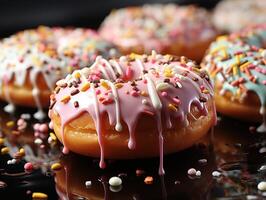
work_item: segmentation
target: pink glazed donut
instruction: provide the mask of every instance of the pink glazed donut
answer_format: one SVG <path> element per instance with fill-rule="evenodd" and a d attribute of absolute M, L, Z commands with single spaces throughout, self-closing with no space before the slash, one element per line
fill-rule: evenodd
<path fill-rule="evenodd" d="M 180 6 L 173 4 L 160 5 L 159 3 L 154 5 L 145 5 L 141 7 L 131 7 L 115 10 L 105 19 L 100 28 L 99 32 L 102 37 L 116 45 L 124 55 L 132 53 L 136 53 L 141 54 L 146 53 L 150 54 L 152 50 L 164 54 L 170 54 L 180 56 L 185 56 L 196 61 L 200 62 L 205 52 L 209 45 L 216 37 L 217 33 L 212 24 L 210 15 L 205 9 L 194 6 Z"/>
<path fill-rule="evenodd" d="M 66 153 L 70 150 L 77 153 L 94 157 L 100 157 L 100 167 L 105 168 L 104 158 L 121 159 L 129 159 L 160 156 L 160 174 L 164 174 L 163 165 L 163 155 L 179 151 L 191 146 L 201 139 L 216 122 L 216 114 L 213 99 L 213 89 L 206 72 L 190 60 L 169 55 L 161 55 L 152 51 L 152 55 L 139 55 L 133 54 L 115 59 L 106 60 L 99 56 L 90 68 L 85 68 L 74 72 L 58 82 L 51 100 L 49 115 L 56 134 L 64 146 L 63 152 Z"/>

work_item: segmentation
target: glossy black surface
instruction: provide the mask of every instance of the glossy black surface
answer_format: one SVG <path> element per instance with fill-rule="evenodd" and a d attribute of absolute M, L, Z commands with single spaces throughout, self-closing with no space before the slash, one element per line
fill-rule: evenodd
<path fill-rule="evenodd" d="M 220 119 L 218 125 L 215 127 L 214 132 L 195 146 L 185 151 L 171 155 L 165 157 L 165 165 L 166 175 L 160 177 L 158 174 L 158 159 L 135 160 L 119 161 L 109 160 L 107 169 L 103 170 L 98 168 L 98 160 L 70 153 L 69 155 L 62 155 L 60 151 L 61 145 L 50 146 L 47 142 L 47 138 L 43 139 L 44 143 L 43 149 L 39 145 L 33 144 L 35 139 L 32 127 L 34 119 L 29 121 L 27 130 L 19 135 L 15 131 L 17 126 L 7 127 L 7 122 L 14 121 L 15 123 L 19 115 L 29 110 L 21 109 L 16 112 L 16 116 L 12 116 L 1 111 L 1 130 L 6 139 L 5 145 L 11 148 L 11 156 L 17 151 L 19 147 L 23 147 L 26 151 L 26 155 L 24 159 L 13 165 L 7 165 L 7 160 L 12 158 L 8 155 L 0 155 L 0 191 L 1 199 L 31 199 L 31 192 L 42 192 L 48 194 L 49 199 L 139 199 L 219 199 L 252 199 L 250 198 L 264 199 L 266 194 L 257 190 L 257 184 L 265 179 L 265 171 L 258 171 L 259 168 L 266 163 L 265 153 L 260 153 L 266 145 L 265 135 L 261 134 L 253 133 L 249 130 L 251 125 L 247 123 L 241 122 L 227 118 Z M 113 176 L 120 176 L 123 181 L 122 188 L 115 192 L 108 186 L 108 179 Z M 187 176 L 187 170 L 193 167 L 201 171 L 202 175 L 196 178 Z M 26 160 L 32 162 L 35 166 L 35 170 L 30 173 L 25 173 L 23 167 Z M 50 165 L 55 162 L 59 162 L 63 165 L 62 169 L 54 173 L 50 169 Z M 154 180 L 153 184 L 149 185 L 145 184 L 144 180 L 146 176 L 152 176 Z M 214 170 L 219 170 L 223 175 L 215 179 L 211 174 Z M 137 169 L 143 170 L 145 173 L 139 176 L 135 175 Z M 89 187 L 84 186 L 86 181 L 91 181 L 92 185 Z M 201 159 L 207 159 L 207 163 L 202 163 L 198 161 Z"/>

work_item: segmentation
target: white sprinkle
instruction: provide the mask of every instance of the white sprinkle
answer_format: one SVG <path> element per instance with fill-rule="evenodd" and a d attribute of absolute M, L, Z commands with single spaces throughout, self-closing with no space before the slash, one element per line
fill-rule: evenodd
<path fill-rule="evenodd" d="M 61 86 L 65 86 L 63 85 L 67 83 L 64 81 L 66 80 L 62 79 L 56 82 L 56 86 L 63 87 Z"/>
<path fill-rule="evenodd" d="M 266 153 L 266 147 L 262 147 L 259 151 L 259 153 Z"/>
<path fill-rule="evenodd" d="M 257 186 L 258 190 L 265 191 L 266 191 L 266 181 L 264 181 L 260 182 Z"/>
<path fill-rule="evenodd" d="M 9 165 L 13 164 L 12 163 L 12 160 L 8 160 L 7 163 Z"/>
<path fill-rule="evenodd" d="M 156 86 L 156 90 L 159 91 L 165 90 L 171 86 L 167 83 L 163 83 L 165 82 L 161 83 L 158 83 Z"/>
<path fill-rule="evenodd" d="M 259 171 L 263 171 L 266 170 L 266 165 L 262 165 L 259 169 Z"/>
<path fill-rule="evenodd" d="M 12 159 L 11 162 L 11 164 L 16 164 L 17 160 L 16 159 Z"/>
<path fill-rule="evenodd" d="M 50 144 L 54 143 L 53 142 L 52 136 L 51 138 L 49 135 L 48 142 Z"/>
<path fill-rule="evenodd" d="M 122 182 L 121 178 L 117 177 L 111 177 L 109 180 L 109 184 L 112 186 L 119 186 L 123 183 Z"/>
<path fill-rule="evenodd" d="M 92 182 L 90 181 L 86 181 L 85 184 L 86 187 L 90 187 L 92 184 Z"/>
<path fill-rule="evenodd" d="M 266 50 L 263 50 L 261 53 L 262 56 L 265 60 L 266 58 Z"/>
<path fill-rule="evenodd" d="M 199 163 L 203 164 L 207 163 L 207 159 L 202 159 L 198 160 Z"/>
<path fill-rule="evenodd" d="M 44 142 L 39 138 L 38 138 L 34 140 L 34 143 L 37 144 L 42 144 Z"/>
<path fill-rule="evenodd" d="M 221 172 L 217 171 L 213 171 L 212 174 L 213 177 L 220 177 L 221 176 Z"/>
<path fill-rule="evenodd" d="M 198 172 L 197 170 L 195 175 L 199 177 L 200 175 L 201 177 L 201 171 L 198 170 Z"/>
<path fill-rule="evenodd" d="M 187 171 L 188 175 L 196 175 L 196 171 L 197 172 L 194 168 L 191 168 Z"/>
<path fill-rule="evenodd" d="M 31 115 L 27 113 L 23 113 L 22 115 L 21 113 L 21 118 L 27 120 L 31 119 Z"/>
<path fill-rule="evenodd" d="M 254 195 L 247 195 L 246 198 L 248 200 L 254 200 L 258 199 L 258 197 Z"/>
<path fill-rule="evenodd" d="M 149 102 L 145 99 L 143 99 L 142 102 L 142 104 L 147 105 L 148 103 Z"/>

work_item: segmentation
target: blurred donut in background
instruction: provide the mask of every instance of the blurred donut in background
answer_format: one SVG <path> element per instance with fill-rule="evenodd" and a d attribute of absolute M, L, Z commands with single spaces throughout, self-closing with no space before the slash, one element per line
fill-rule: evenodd
<path fill-rule="evenodd" d="M 214 11 L 213 17 L 213 21 L 217 29 L 223 32 L 231 32 L 238 31 L 243 28 L 244 28 L 249 25 L 262 23 L 266 22 L 266 1 L 262 0 L 225 0 L 219 2 Z"/>
<path fill-rule="evenodd" d="M 163 5 L 159 4 L 149 5 L 148 4 L 141 7 L 131 7 L 115 10 L 108 16 L 106 17 L 99 30 L 100 35 L 107 40 L 114 43 L 124 54 L 135 53 L 141 54 L 146 53 L 151 53 L 152 49 L 159 53 L 184 56 L 197 61 L 201 61 L 202 57 L 211 41 L 213 41 L 217 33 L 212 25 L 210 16 L 207 10 L 194 6 L 180 6 L 173 4 L 169 4 Z"/>

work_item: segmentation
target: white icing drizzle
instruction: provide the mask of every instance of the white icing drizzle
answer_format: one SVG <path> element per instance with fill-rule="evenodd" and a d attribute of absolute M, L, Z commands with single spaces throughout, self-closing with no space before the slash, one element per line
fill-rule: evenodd
<path fill-rule="evenodd" d="M 161 114 L 162 104 L 159 97 L 154 84 L 152 80 L 148 75 L 149 74 L 145 74 L 144 77 L 146 78 L 147 82 L 147 87 L 150 98 L 154 108 L 155 108 L 156 112 L 157 127 L 159 136 L 159 143 L 160 159 L 159 170 L 159 174 L 162 175 L 166 172 L 164 172 L 163 163 L 163 142 L 162 127 Z"/>
<path fill-rule="evenodd" d="M 115 130 L 119 132 L 121 132 L 123 129 L 123 127 L 122 127 L 120 119 L 121 119 L 120 112 L 119 99 L 117 91 L 115 85 L 110 81 L 108 81 L 109 86 L 110 86 L 114 97 L 115 103 L 116 117 L 116 121 Z"/>
<path fill-rule="evenodd" d="M 113 78 L 112 80 L 116 80 L 116 76 L 114 71 L 112 67 L 109 62 L 105 59 L 102 59 L 102 62 L 104 62 L 108 68 Z"/>
<path fill-rule="evenodd" d="M 116 60 L 110 60 L 110 61 L 116 69 L 118 73 L 122 76 L 123 74 L 123 72 L 120 66 Z"/>

